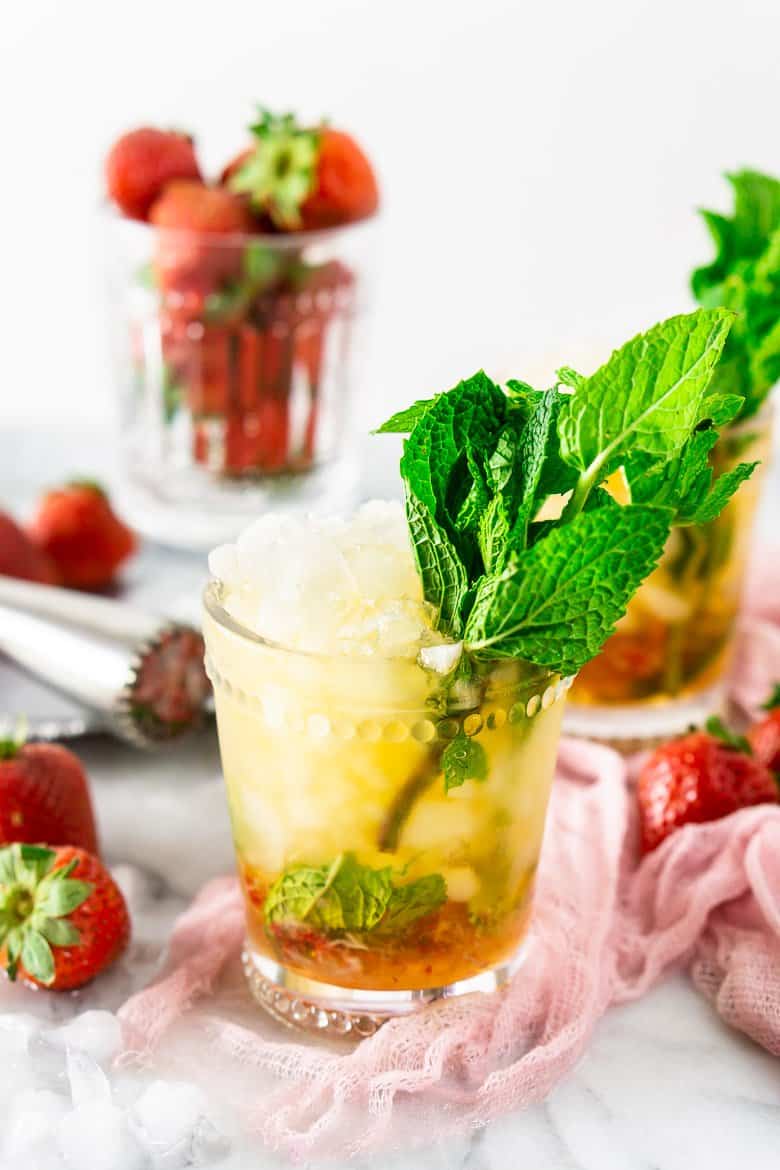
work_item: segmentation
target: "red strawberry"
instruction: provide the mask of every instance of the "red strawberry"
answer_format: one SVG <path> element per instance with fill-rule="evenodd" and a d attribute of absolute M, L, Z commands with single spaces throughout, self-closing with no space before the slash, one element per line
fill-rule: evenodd
<path fill-rule="evenodd" d="M 111 964 L 126 946 L 130 935 L 130 921 L 123 895 L 111 876 L 98 859 L 84 850 L 68 846 L 52 849 L 37 845 L 15 844 L 0 850 L 0 901 L 4 912 L 0 922 L 0 956 L 12 981 L 19 974 L 27 983 L 55 990 L 69 990 L 87 983 Z"/>
<path fill-rule="evenodd" d="M 0 845 L 15 842 L 34 843 L 44 841 L 52 845 L 75 845 L 97 854 L 98 845 L 93 811 L 86 776 L 78 758 L 64 747 L 52 744 L 27 744 L 6 740 L 0 742 Z"/>
<path fill-rule="evenodd" d="M 768 712 L 767 716 L 749 729 L 747 736 L 756 758 L 773 772 L 780 772 L 780 684 L 777 684 L 772 695 L 764 705 L 764 709 Z"/>
<path fill-rule="evenodd" d="M 230 163 L 223 173 L 229 189 L 249 196 L 253 210 L 261 217 L 269 217 L 275 227 L 286 231 L 324 228 L 352 222 L 375 213 L 379 200 L 378 187 L 371 164 L 355 141 L 346 133 L 325 127 L 312 129 L 300 126 L 292 114 L 278 116 L 262 110 L 258 120 L 251 128 L 256 140 L 253 149 L 244 152 Z"/>
<path fill-rule="evenodd" d="M 379 202 L 378 186 L 371 164 L 356 142 L 347 133 L 327 128 L 321 131 L 319 138 L 319 154 L 314 188 L 303 204 L 301 212 L 304 227 L 308 229 L 325 228 L 366 218 L 377 210 Z"/>
<path fill-rule="evenodd" d="M 696 731 L 663 745 L 655 751 L 643 768 L 637 788 L 642 834 L 642 850 L 646 853 L 654 849 L 671 833 L 685 824 L 709 822 L 746 807 L 766 802 L 776 803 L 780 797 L 777 783 L 771 772 L 757 759 L 752 756 L 747 741 L 729 734 L 717 718 L 708 721 L 707 731 Z"/>
<path fill-rule="evenodd" d="M 24 530 L 6 513 L 0 512 L 0 574 L 42 583 L 53 584 L 59 582 L 55 567 L 47 555 L 37 547 Z"/>
<path fill-rule="evenodd" d="M 145 220 L 150 208 L 166 184 L 175 179 L 200 179 L 200 172 L 191 139 L 179 133 L 151 128 L 140 128 L 124 135 L 113 146 L 106 160 L 105 168 L 108 193 L 123 213 L 133 218 Z"/>
<path fill-rule="evenodd" d="M 112 582 L 121 564 L 137 549 L 136 535 L 116 516 L 105 492 L 96 484 L 84 480 L 47 493 L 43 498 L 29 530 L 36 543 L 54 561 L 63 585 L 81 589 L 95 589 L 105 587 Z"/>
<path fill-rule="evenodd" d="M 197 181 L 177 181 L 169 184 L 150 210 L 149 220 L 159 229 L 155 265 L 157 281 L 164 293 L 175 292 L 180 298 L 193 294 L 204 298 L 240 273 L 244 248 L 244 239 L 222 239 L 226 236 L 242 236 L 254 229 L 253 217 L 243 201 L 229 190 L 219 187 L 209 187 Z"/>

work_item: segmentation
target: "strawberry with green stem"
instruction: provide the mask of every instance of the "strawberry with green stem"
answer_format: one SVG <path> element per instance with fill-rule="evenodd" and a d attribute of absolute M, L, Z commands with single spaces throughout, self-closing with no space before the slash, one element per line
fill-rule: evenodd
<path fill-rule="evenodd" d="M 780 684 L 776 684 L 772 693 L 763 706 L 767 714 L 763 719 L 751 726 L 747 733 L 747 737 L 756 758 L 773 772 L 780 773 Z"/>
<path fill-rule="evenodd" d="M 11 981 L 19 976 L 31 985 L 57 990 L 70 990 L 87 983 L 110 965 L 126 946 L 130 933 L 130 921 L 124 898 L 114 880 L 98 859 L 86 851 L 68 846 L 52 849 L 42 845 L 15 844 L 0 850 L 0 956 Z"/>
<path fill-rule="evenodd" d="M 226 168 L 225 177 L 230 190 L 248 196 L 255 213 L 280 231 L 317 230 L 353 222 L 370 216 L 377 210 L 379 199 L 377 181 L 368 159 L 350 135 L 326 126 L 311 128 L 300 125 L 293 114 L 275 115 L 260 109 L 258 120 L 250 127 L 255 140 L 253 148 L 244 152 Z"/>

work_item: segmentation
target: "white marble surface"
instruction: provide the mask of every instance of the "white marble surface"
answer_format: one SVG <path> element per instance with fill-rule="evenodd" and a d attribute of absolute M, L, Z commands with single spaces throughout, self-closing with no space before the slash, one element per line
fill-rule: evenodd
<path fill-rule="evenodd" d="M 469 1138 L 426 1149 L 371 1158 L 371 1170 L 504 1170 L 520 1165 L 536 1170 L 644 1170 L 730 1170 L 743 1163 L 755 1170 L 776 1170 L 780 1143 L 780 1081 L 777 1062 L 723 1025 L 682 976 L 672 976 L 637 1004 L 611 1011 L 600 1024 L 586 1056 L 544 1104 L 501 1120 Z M 231 868 L 232 856 L 214 732 L 209 730 L 162 756 L 143 755 L 102 737 L 77 744 L 92 781 L 104 851 L 127 891 L 136 920 L 132 954 L 107 977 L 79 995 L 63 997 L 0 986 L 0 1013 L 30 1012 L 53 1023 L 92 1007 L 114 1009 L 131 987 L 156 967 L 171 922 L 205 878 Z M 253 1087 L 244 1077 L 238 1084 L 213 1067 L 185 1030 L 163 1048 L 156 1068 L 145 1073 L 110 1073 L 115 1100 L 131 1104 L 156 1076 L 192 1079 L 202 1084 L 225 1141 L 205 1152 L 226 1170 L 253 1170 L 286 1164 L 244 1137 L 235 1107 Z M 147 548 L 134 566 L 128 582 L 140 600 L 161 607 L 194 598 L 203 572 L 202 563 Z M 41 478 L 40 452 L 34 443 L 26 448 L 27 459 L 16 467 L 12 494 L 25 498 Z M 0 1015 L 0 1130 L 21 1082 L 3 1056 L 2 1019 Z M 62 1066 L 51 1065 L 46 1073 L 58 1090 L 67 1084 Z M 35 1170 L 61 1169 L 63 1161 L 26 1161 Z M 73 470 L 76 448 L 67 446 L 58 461 Z M 173 1167 L 200 1164 L 184 1156 L 155 1164 Z M 1 707 L 14 704 L 7 685 L 0 698 Z M 0 459 L 6 469 L 3 502 L 9 502 L 8 463 Z M 0 1157 L 0 1170 L 22 1163 Z M 48 460 L 45 479 L 58 477 Z M 78 470 L 95 470 L 80 460 Z"/>

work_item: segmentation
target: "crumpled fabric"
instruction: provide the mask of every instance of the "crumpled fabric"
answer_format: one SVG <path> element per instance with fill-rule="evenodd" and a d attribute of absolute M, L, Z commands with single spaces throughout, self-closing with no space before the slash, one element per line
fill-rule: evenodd
<path fill-rule="evenodd" d="M 146 1058 L 174 1022 L 189 1009 L 208 1013 L 208 1040 L 249 1069 L 272 1075 L 274 1088 L 259 1093 L 248 1123 L 267 1143 L 295 1157 L 361 1154 L 384 1146 L 395 1118 L 413 1116 L 428 1140 L 459 1133 L 543 1099 L 580 1058 L 598 1021 L 610 1005 L 641 997 L 669 969 L 684 968 L 726 1023 L 780 1056 L 780 806 L 755 806 L 713 823 L 682 828 L 648 856 L 640 860 L 633 783 L 638 765 L 603 746 L 564 739 L 561 745 L 525 962 L 505 989 L 442 1001 L 408 1017 L 393 1020 L 351 1050 L 332 1050 L 290 1033 L 289 1040 L 272 1039 L 220 1012 L 217 990 L 221 974 L 236 963 L 243 939 L 243 910 L 237 880 L 231 876 L 210 881 L 175 925 L 164 972 L 151 986 L 130 998 L 120 1011 L 127 1054 Z M 764 589 L 744 621 L 734 668 L 732 695 L 736 703 L 751 710 L 772 690 L 780 665 L 780 605 L 768 605 Z"/>

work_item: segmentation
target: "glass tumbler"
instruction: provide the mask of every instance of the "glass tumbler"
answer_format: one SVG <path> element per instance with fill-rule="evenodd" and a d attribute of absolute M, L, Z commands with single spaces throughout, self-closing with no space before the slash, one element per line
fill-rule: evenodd
<path fill-rule="evenodd" d="M 268 508 L 302 507 L 338 510 L 350 502 L 355 480 L 352 400 L 359 377 L 373 269 L 374 221 L 319 232 L 271 235 L 218 234 L 159 228 L 108 214 L 106 242 L 115 379 L 119 387 L 122 464 L 132 517 L 144 532 L 174 542 L 203 548 L 234 537 L 251 515 Z"/>
<path fill-rule="evenodd" d="M 384 1021 L 436 998 L 498 987 L 518 967 L 527 929 L 568 680 L 522 662 L 502 660 L 445 696 L 436 677 L 409 658 L 328 656 L 289 649 L 261 638 L 236 622 L 223 608 L 221 584 L 212 581 L 205 592 L 206 667 L 214 686 L 221 755 L 246 913 L 245 971 L 253 994 L 268 1011 L 288 1023 L 325 1033 L 368 1035 Z M 464 764 L 460 786 L 447 786 L 460 761 Z"/>
<path fill-rule="evenodd" d="M 767 409 L 759 415 L 724 431 L 714 451 L 713 471 L 716 476 L 742 462 L 762 461 L 716 519 L 705 525 L 674 528 L 658 566 L 639 589 L 601 654 L 581 670 L 573 686 L 564 729 L 572 734 L 610 741 L 627 750 L 662 740 L 704 722 L 709 715 L 722 713 L 726 698 L 725 680 L 730 661 L 763 476 L 771 449 L 771 411 Z"/>

